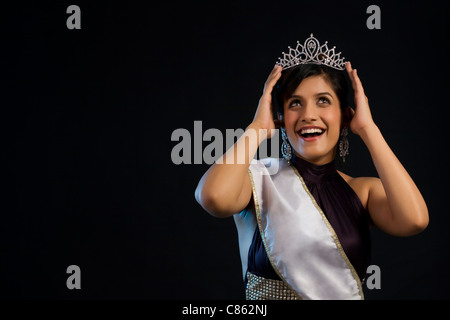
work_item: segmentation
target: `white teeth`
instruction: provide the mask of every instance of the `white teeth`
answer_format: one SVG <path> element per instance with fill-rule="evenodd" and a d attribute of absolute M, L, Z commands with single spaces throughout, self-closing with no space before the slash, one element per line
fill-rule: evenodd
<path fill-rule="evenodd" d="M 301 134 L 314 133 L 323 133 L 323 130 L 318 128 L 310 128 L 306 129 L 302 129 L 301 131 Z"/>

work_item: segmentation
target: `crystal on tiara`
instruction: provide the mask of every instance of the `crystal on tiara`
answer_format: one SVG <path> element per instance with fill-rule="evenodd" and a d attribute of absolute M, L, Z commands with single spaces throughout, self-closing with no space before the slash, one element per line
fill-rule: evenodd
<path fill-rule="evenodd" d="M 328 49 L 327 41 L 321 46 L 319 42 L 312 34 L 309 38 L 305 40 L 303 45 L 298 41 L 295 49 L 288 47 L 289 51 L 288 53 L 282 52 L 283 57 L 277 58 L 280 60 L 276 63 L 282 66 L 284 71 L 285 70 L 301 64 L 309 64 L 309 63 L 328 66 L 340 70 L 345 70 L 345 58 L 340 56 L 341 52 L 335 54 L 335 47 Z"/>

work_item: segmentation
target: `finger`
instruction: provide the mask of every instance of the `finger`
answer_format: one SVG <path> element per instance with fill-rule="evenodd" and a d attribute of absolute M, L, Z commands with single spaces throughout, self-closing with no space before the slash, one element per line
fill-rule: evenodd
<path fill-rule="evenodd" d="M 357 70 L 358 69 L 353 69 L 350 62 L 349 61 L 346 65 L 346 68 L 349 75 L 349 77 L 351 81 L 353 90 L 354 90 L 355 94 L 363 94 L 364 96 L 364 89 L 362 85 L 362 83 L 358 75 Z"/>
<path fill-rule="evenodd" d="M 346 70 L 350 79 L 352 86 L 353 90 L 356 91 L 357 87 L 356 81 L 355 79 L 356 69 L 353 69 L 350 61 L 349 60 L 346 64 Z"/>
<path fill-rule="evenodd" d="M 272 71 L 270 75 L 269 74 L 269 79 L 274 79 L 272 78 L 277 77 L 281 75 L 282 67 L 279 65 L 275 65 L 275 66 Z"/>
<path fill-rule="evenodd" d="M 355 89 L 354 87 L 355 93 L 357 93 L 363 95 L 365 95 L 363 85 L 362 87 L 362 83 L 357 73 L 357 71 L 355 68 L 353 71 L 354 77 Z"/>
<path fill-rule="evenodd" d="M 352 70 L 352 66 L 350 61 L 347 61 L 345 67 L 348 74 L 350 75 Z"/>
<path fill-rule="evenodd" d="M 276 64 L 275 65 L 268 77 L 268 80 L 277 75 L 278 71 L 279 72 L 281 68 L 281 66 Z"/>
<path fill-rule="evenodd" d="M 282 67 L 278 65 L 276 65 L 269 76 L 265 84 L 264 92 L 271 92 L 274 86 L 281 76 Z"/>
<path fill-rule="evenodd" d="M 350 61 L 348 61 L 345 66 L 347 72 L 349 77 L 353 84 L 353 82 L 354 78 L 352 74 L 353 70 L 352 66 Z"/>
<path fill-rule="evenodd" d="M 281 65 L 277 64 L 275 64 L 273 69 L 271 73 L 276 73 L 282 68 Z"/>

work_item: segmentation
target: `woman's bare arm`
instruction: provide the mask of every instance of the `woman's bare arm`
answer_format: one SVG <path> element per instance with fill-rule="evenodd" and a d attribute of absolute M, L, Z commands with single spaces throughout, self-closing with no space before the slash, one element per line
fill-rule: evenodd
<path fill-rule="evenodd" d="M 265 84 L 264 91 L 259 103 L 253 122 L 249 125 L 244 133 L 232 147 L 208 169 L 199 182 L 195 192 L 195 197 L 198 203 L 208 212 L 213 216 L 225 218 L 241 211 L 246 207 L 251 198 L 252 190 L 250 178 L 248 172 L 251 160 L 254 158 L 260 144 L 266 139 L 270 138 L 275 125 L 273 118 L 272 105 L 272 90 L 281 75 L 281 67 L 275 66 L 268 78 Z"/>
<path fill-rule="evenodd" d="M 380 178 L 366 178 L 364 184 L 368 191 L 367 208 L 375 225 L 389 234 L 400 236 L 408 236 L 416 234 L 422 231 L 427 227 L 429 219 L 427 206 L 419 190 L 413 180 L 387 144 L 379 129 L 372 120 L 367 98 L 356 70 L 352 69 L 351 64 L 347 62 L 347 71 L 351 80 L 355 95 L 356 110 L 351 121 L 350 126 L 353 132 L 361 137 L 369 151 L 378 174 Z"/>
<path fill-rule="evenodd" d="M 427 227 L 429 220 L 427 206 L 419 190 L 411 177 L 392 151 L 384 139 L 379 129 L 375 126 L 367 129 L 360 135 L 368 148 L 377 171 L 380 178 L 368 180 L 369 190 L 368 204 L 367 206 L 374 224 L 384 231 L 392 235 L 401 236 L 410 236 L 421 232 Z"/>

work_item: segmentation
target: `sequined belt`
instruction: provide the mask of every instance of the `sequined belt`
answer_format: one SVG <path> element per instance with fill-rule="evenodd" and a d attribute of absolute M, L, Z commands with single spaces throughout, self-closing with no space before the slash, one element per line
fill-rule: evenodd
<path fill-rule="evenodd" d="M 294 290 L 291 289 L 284 281 L 264 278 L 248 272 L 246 277 L 248 278 L 246 292 L 246 299 L 249 300 L 301 300 Z"/>

